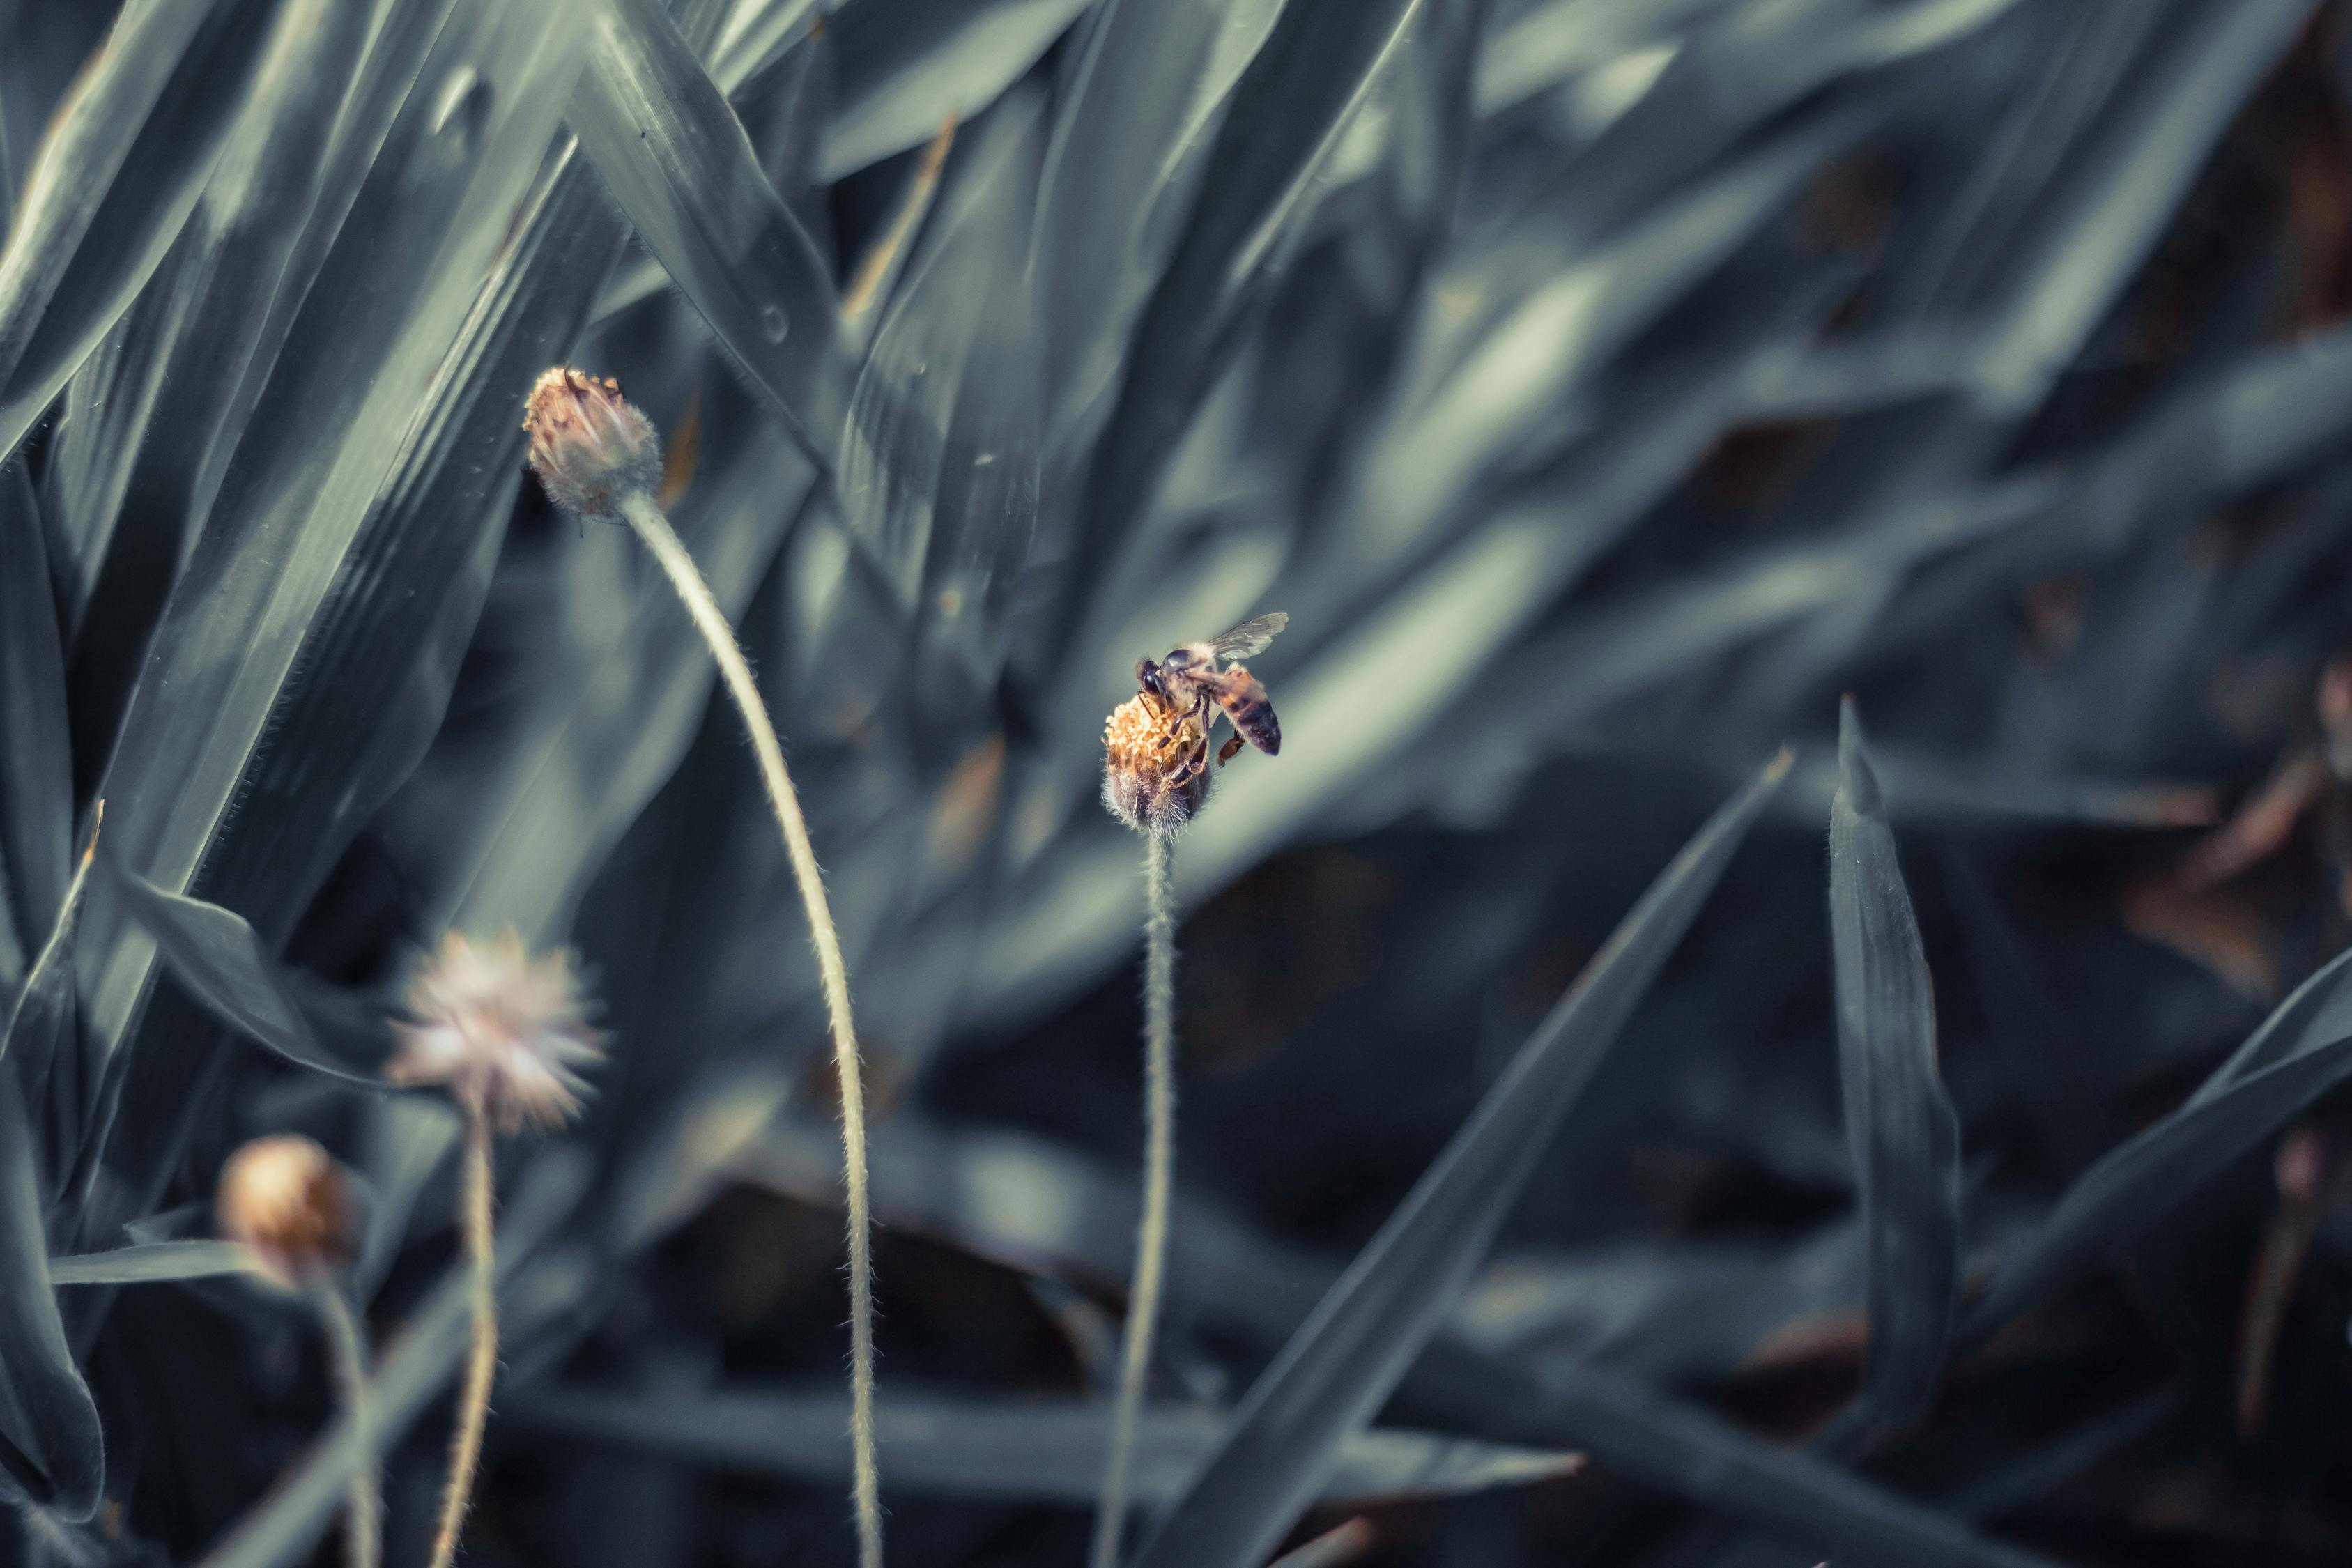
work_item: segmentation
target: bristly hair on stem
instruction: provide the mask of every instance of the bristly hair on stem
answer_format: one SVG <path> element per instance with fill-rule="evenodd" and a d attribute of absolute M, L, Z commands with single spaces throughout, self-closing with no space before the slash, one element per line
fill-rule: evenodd
<path fill-rule="evenodd" d="M 418 967 L 408 990 L 405 1016 L 393 1026 L 399 1047 L 384 1071 L 389 1081 L 412 1086 L 446 1087 L 464 1118 L 464 1148 L 460 1188 L 460 1221 L 469 1268 L 472 1340 L 453 1428 L 448 1468 L 430 1568 L 450 1568 L 477 1478 L 495 1373 L 499 1336 L 495 1280 L 493 1142 L 497 1131 L 560 1125 L 577 1113 L 587 1087 L 579 1071 L 602 1056 L 602 1034 L 588 1023 L 588 1009 L 568 953 L 532 956 L 512 931 L 479 945 L 453 931 Z"/>
<path fill-rule="evenodd" d="M 1090 1557 L 1091 1568 L 1116 1568 L 1127 1514 L 1133 1447 L 1145 1395 L 1163 1282 L 1169 1213 L 1172 1192 L 1175 1103 L 1174 1058 L 1175 910 L 1171 874 L 1175 834 L 1145 831 L 1146 912 L 1145 931 L 1144 1034 L 1146 1141 L 1143 1203 L 1126 1321 L 1113 1421 Z"/>
<path fill-rule="evenodd" d="M 493 1218 L 492 1133 L 488 1112 L 477 1100 L 466 1102 L 465 1153 L 461 1186 L 462 1229 L 470 1267 L 471 1340 L 452 1438 L 448 1468 L 430 1563 L 432 1568 L 448 1568 L 454 1559 L 478 1468 L 498 1355 L 499 1333 L 495 1289 L 495 1231 Z"/>
<path fill-rule="evenodd" d="M 874 1431 L 874 1310 L 866 1123 L 861 1070 L 845 963 L 820 869 L 779 739 L 731 626 L 656 499 L 660 466 L 657 438 L 649 421 L 623 397 L 616 384 L 559 366 L 543 374 L 525 407 L 530 464 L 556 505 L 584 518 L 625 521 L 655 557 L 707 645 L 753 745 L 762 781 L 787 852 L 810 931 L 827 1009 L 841 1102 L 851 1309 L 852 1437 L 860 1568 L 882 1568 L 882 1528 Z"/>
<path fill-rule="evenodd" d="M 782 835 L 811 931 L 828 1012 L 839 1089 L 845 1156 L 852 1342 L 852 1436 L 861 1568 L 881 1568 L 881 1521 L 874 1429 L 873 1276 L 866 1124 L 861 1069 L 845 963 L 815 856 L 782 749 L 748 664 L 729 625 L 683 544 L 649 493 L 640 490 L 623 497 L 619 510 L 659 563 L 705 638 L 753 742 L 772 811 Z"/>

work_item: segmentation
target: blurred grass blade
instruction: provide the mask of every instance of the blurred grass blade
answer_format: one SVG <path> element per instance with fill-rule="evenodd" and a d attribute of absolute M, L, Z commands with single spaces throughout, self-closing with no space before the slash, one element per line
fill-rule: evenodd
<path fill-rule="evenodd" d="M 711 659 L 674 595 L 656 589 L 621 603 L 614 640 L 562 668 L 530 725 L 512 736 L 480 788 L 480 827 L 459 854 L 446 907 L 435 910 L 436 923 L 467 930 L 513 925 L 536 945 L 562 941 L 578 900 L 615 845 L 676 769 L 696 734 L 716 678 Z M 814 486 L 812 467 L 788 445 L 763 442 L 726 481 L 698 484 L 673 518 L 724 611 L 739 621 Z"/>
<path fill-rule="evenodd" d="M 2343 954 L 2307 978 L 2192 1092 L 2181 1109 L 2186 1111 L 2206 1105 L 2264 1069 L 2281 1065 L 2315 1048 L 2315 1042 L 2352 1026 L 2352 998 L 2338 973 L 2343 965 Z"/>
<path fill-rule="evenodd" d="M 305 654 L 304 683 L 280 706 L 280 722 L 296 723 L 311 738 L 306 750 L 266 749 L 247 771 L 244 808 L 264 811 L 279 834 L 244 864 L 251 898 L 278 900 L 317 886 L 354 833 L 411 773 L 438 731 L 490 585 L 520 477 L 524 436 L 513 416 L 534 376 L 571 345 L 622 243 L 622 230 L 575 147 L 555 153 L 466 320 L 360 525 L 368 570 L 410 586 L 408 593 L 355 592 L 338 599 Z M 316 787 L 321 767 L 354 781 L 339 798 Z M 372 716 L 364 728 L 341 721 L 353 707 Z"/>
<path fill-rule="evenodd" d="M 1137 323 L 1117 405 L 1097 456 L 1076 586 L 1083 593 L 1096 574 L 1091 556 L 1127 533 L 1148 502 L 1163 461 L 1240 344 L 1302 234 L 1322 176 L 1385 72 L 1411 68 L 1406 59 L 1440 12 L 1465 34 L 1475 34 L 1476 8 L 1457 0 L 1288 0 L 1265 42 L 1242 72 L 1209 150 L 1194 209 Z M 1471 51 L 1463 47 L 1457 69 L 1465 68 Z"/>
<path fill-rule="evenodd" d="M 21 466 L 0 467 L 0 995 L 20 983 L 38 934 L 47 930 L 63 901 L 72 862 L 72 799 L 62 637 L 52 587 L 44 523 L 29 479 Z"/>
<path fill-rule="evenodd" d="M 250 1267 L 248 1251 L 238 1244 L 224 1241 L 189 1240 L 145 1243 L 100 1253 L 59 1257 L 50 1260 L 49 1279 L 56 1286 L 130 1284 L 207 1278 L 244 1273 Z"/>
<path fill-rule="evenodd" d="M 1084 1505 L 1093 1500 L 1109 1412 L 1098 1402 L 926 1397 L 904 1393 L 882 1396 L 877 1407 L 877 1441 L 892 1458 L 884 1484 L 893 1489 Z M 641 1397 L 560 1389 L 515 1403 L 503 1415 L 551 1436 L 623 1445 L 731 1471 L 826 1481 L 848 1478 L 848 1456 L 839 1437 L 848 1417 L 847 1400 L 829 1396 L 721 1393 Z M 1412 1432 L 1377 1428 L 1351 1436 L 1319 1496 L 1324 1502 L 1442 1496 L 1555 1479 L 1579 1468 L 1577 1455 L 1506 1447 Z M 1147 1410 L 1139 1432 L 1133 1487 L 1139 1502 L 1160 1503 L 1178 1496 L 1215 1447 L 1223 1424 L 1220 1411 L 1203 1407 L 1168 1406 Z"/>
<path fill-rule="evenodd" d="M 251 925 L 231 910 L 163 889 L 122 867 L 112 868 L 118 889 L 131 915 L 152 934 L 168 968 L 214 1015 L 291 1062 L 355 1082 L 381 1088 L 381 1065 L 393 1049 L 389 1030 L 358 1005 L 287 971 L 268 956 Z"/>
<path fill-rule="evenodd" d="M 610 0 L 594 23 L 589 58 L 568 118 L 610 194 L 793 439 L 822 465 L 830 465 L 842 407 L 838 305 L 825 262 L 764 175 L 740 121 L 665 11 L 651 0 Z"/>
<path fill-rule="evenodd" d="M 52 1190 L 82 1134 L 78 1066 L 80 1046 L 76 967 L 80 916 L 94 856 L 87 849 L 66 889 L 47 935 L 13 999 L 5 1037 L 0 1037 L 0 1069 L 19 1084 L 47 1169 L 44 1187 Z"/>
<path fill-rule="evenodd" d="M 918 258 L 886 313 L 852 397 L 840 462 L 842 503 L 847 525 L 868 544 L 901 602 L 934 623 L 935 630 L 986 649 L 1027 546 L 1034 520 L 1041 441 L 1038 376 L 1024 270 L 1026 237 L 1034 205 L 1034 170 L 1043 133 L 1042 108 L 1034 97 L 1010 100 L 971 138 Z"/>
<path fill-rule="evenodd" d="M 243 98 L 241 79 L 250 68 L 274 0 L 131 0 L 51 124 L 0 256 L 0 460 L 11 456 L 50 401 L 143 285 L 184 223 Z"/>
<path fill-rule="evenodd" d="M 1273 25 L 1283 0 L 1208 0 L 1171 6 L 1150 0 L 1103 0 L 1057 97 L 1056 117 L 1041 184 L 1032 258 L 1044 355 L 1048 451 L 1075 450 L 1080 425 L 1108 414 L 1132 321 L 1157 280 L 1201 179 L 1207 142 L 1236 79 Z"/>
<path fill-rule="evenodd" d="M 0 1341 L 8 1352 L 0 1359 L 0 1496 L 48 1510 L 72 1523 L 91 1519 L 101 1499 L 104 1469 L 103 1439 L 95 1404 L 71 1353 L 47 1273 L 45 1197 L 36 1166 L 36 1135 L 26 1114 L 18 1063 L 0 1063 Z"/>
<path fill-rule="evenodd" d="M 1442 1345 L 1434 1348 L 1403 1392 L 1415 1401 L 1466 1419 L 1475 1429 L 1504 1439 L 1545 1446 L 1573 1431 L 1597 1467 L 1765 1529 L 1804 1553 L 1804 1560 L 1919 1568 L 2053 1568 L 2050 1559 L 1989 1540 L 1961 1522 L 1797 1447 L 1774 1445 L 1696 1405 L 1664 1395 L 1603 1369 L 1581 1365 L 1537 1369 Z"/>
<path fill-rule="evenodd" d="M 1841 705 L 1839 757 L 1841 782 L 1830 810 L 1830 909 L 1844 1119 L 1868 1243 L 1868 1346 L 1861 1396 L 1869 1420 L 1891 1428 L 1906 1426 L 1926 1413 L 1941 1371 L 1955 1309 L 1960 1261 L 1960 1141 L 1958 1120 L 1938 1077 L 1932 984 L 1884 804 L 1852 699 Z"/>
<path fill-rule="evenodd" d="M 1023 76 L 1093 0 L 861 0 L 840 8 L 826 23 L 835 50 L 838 108 L 830 127 L 818 172 L 829 183 L 927 141 L 946 116 L 969 121 Z"/>
<path fill-rule="evenodd" d="M 2146 257 L 2252 89 L 2273 66 L 2313 8 L 2314 0 L 2206 0 L 2171 16 L 2153 67 L 2136 73 L 2128 98 L 2079 143 L 2061 188 L 2041 197 L 2044 231 L 2023 238 L 2014 283 L 1989 322 L 1978 355 L 1982 391 L 2000 405 L 2021 416 L 2039 404 L 2063 366 L 2078 353 Z"/>
<path fill-rule="evenodd" d="M 2121 1450 L 2143 1439 L 2177 1409 L 2180 1397 L 2173 1391 L 2163 1391 L 2128 1404 L 2039 1447 L 2007 1458 L 2004 1462 L 1950 1491 L 1945 1506 L 1966 1518 L 1992 1518 L 2031 1506 L 2054 1494 L 2062 1485 L 2107 1461 Z"/>
<path fill-rule="evenodd" d="M 1972 1304 L 1962 1325 L 1961 1340 L 1979 1344 L 2015 1315 L 2125 1248 L 2238 1160 L 2252 1152 L 2305 1107 L 2352 1077 L 2352 952 L 2336 958 L 2306 982 L 2189 1101 L 2108 1153 L 2070 1186 L 2026 1247 L 2002 1261 L 1983 1295 Z M 2238 1067 L 2260 1045 L 2263 1065 Z"/>
<path fill-rule="evenodd" d="M 1470 342 L 1461 347 L 1391 412 L 1381 439 L 1370 444 L 1354 491 L 1365 513 L 1340 568 L 1354 581 L 1375 575 L 1421 548 L 1466 496 L 1517 456 L 1539 426 L 1560 420 L 1563 406 L 1621 351 L 1780 213 L 1804 181 L 1865 128 L 1865 121 L 1846 114 L 1792 132 L 1740 156 L 1705 181 L 1662 201 L 1635 225 L 1547 274 L 1542 284 L 1515 300 Z"/>
<path fill-rule="evenodd" d="M 1638 902 L 1414 1187 L 1249 1392 L 1216 1455 L 1143 1548 L 1137 1568 L 1222 1568 L 1263 1558 L 1318 1493 L 1343 1441 L 1370 1420 L 1424 1346 L 1521 1194 L 1547 1146 L 1690 923 L 1790 763 L 1785 751 L 1709 820 Z"/>
<path fill-rule="evenodd" d="M 240 429 L 268 354 L 267 326 L 282 293 L 306 282 L 288 266 L 320 195 L 338 121 L 368 37 L 368 8 L 341 0 L 286 0 L 257 68 L 252 100 L 231 132 L 202 197 L 152 282 L 70 383 L 45 479 L 63 532 L 74 541 L 72 701 L 77 778 L 94 780 L 111 747 L 152 630 L 193 533 L 203 526 L 218 446 Z"/>
<path fill-rule="evenodd" d="M 582 32 L 525 0 L 480 0 L 431 35 L 431 52 L 400 65 L 427 89 L 405 94 L 294 317 L 151 654 L 108 774 L 107 795 L 123 820 L 110 840 L 121 860 L 168 892 L 189 892 L 240 910 L 272 949 L 282 942 L 366 808 L 395 780 L 366 773 L 414 738 L 409 703 L 394 701 L 390 725 L 340 689 L 308 681 L 313 659 L 354 660 L 375 680 L 394 682 L 447 658 L 447 618 L 470 613 L 469 595 L 450 591 L 487 542 L 479 516 L 407 510 L 434 493 L 410 489 L 452 456 L 426 418 L 536 177 L 580 69 Z M 92 1237 L 153 1206 L 221 1058 L 189 1047 L 186 1033 L 207 1026 L 175 992 L 150 1008 L 153 945 L 105 900 L 92 906 L 93 941 L 104 941 L 91 1001 L 95 1054 L 110 1074 L 105 1183 L 81 1221 Z M 293 823 L 232 809 L 265 773 L 297 790 L 305 817 Z M 415 626 L 404 641 L 368 642 L 372 629 L 387 625 Z M 440 543 L 425 525 L 457 533 L 462 547 L 415 548 Z"/>

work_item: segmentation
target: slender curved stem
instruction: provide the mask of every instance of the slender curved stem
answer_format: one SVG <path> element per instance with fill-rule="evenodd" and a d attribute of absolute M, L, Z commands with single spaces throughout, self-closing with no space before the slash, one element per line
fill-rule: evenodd
<path fill-rule="evenodd" d="M 352 1429 L 353 1456 L 346 1520 L 348 1568 L 378 1568 L 381 1557 L 381 1511 L 373 1403 L 369 1384 L 368 1356 L 358 1321 L 338 1279 L 322 1268 L 309 1283 L 309 1292 L 324 1331 L 329 1357 L 345 1416 Z"/>
<path fill-rule="evenodd" d="M 1144 1198 L 1123 1339 L 1120 1372 L 1110 1441 L 1090 1557 L 1092 1568 L 1116 1568 L 1127 1510 L 1132 1452 L 1143 1401 L 1161 1291 L 1172 1181 L 1175 1103 L 1174 1066 L 1174 904 L 1171 871 L 1173 843 L 1171 834 L 1146 834 L 1145 1015 L 1146 1133 Z"/>
<path fill-rule="evenodd" d="M 839 1085 L 846 1198 L 852 1340 L 852 1436 L 860 1568 L 882 1568 L 882 1528 L 874 1431 L 873 1289 L 866 1123 L 861 1072 L 845 963 L 820 870 L 780 742 L 736 636 L 682 542 L 651 496 L 638 491 L 622 499 L 621 510 L 667 575 L 706 642 L 753 743 L 764 784 L 791 862 L 810 930 L 827 1008 Z"/>
<path fill-rule="evenodd" d="M 448 1568 L 453 1561 L 478 1468 L 498 1354 L 498 1325 L 495 1292 L 495 1237 L 492 1215 L 493 1173 L 491 1129 L 486 1110 L 476 1099 L 465 1100 L 466 1136 L 461 1199 L 464 1235 L 471 1263 L 472 1342 L 460 1396 L 439 1523 L 431 1559 L 431 1568 Z"/>

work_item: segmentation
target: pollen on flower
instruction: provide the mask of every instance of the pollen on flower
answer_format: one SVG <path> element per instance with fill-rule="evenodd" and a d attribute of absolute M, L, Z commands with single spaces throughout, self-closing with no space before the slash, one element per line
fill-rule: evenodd
<path fill-rule="evenodd" d="M 354 1233 L 347 1185 L 337 1164 L 318 1143 L 306 1137 L 289 1134 L 259 1138 L 239 1148 L 224 1168 L 217 1189 L 216 1212 L 221 1232 L 250 1248 L 260 1272 L 289 1289 L 348 1258 Z"/>
<path fill-rule="evenodd" d="M 542 373 L 528 396 L 523 427 L 530 437 L 528 460 L 554 505 L 581 517 L 611 521 L 618 518 L 622 499 L 634 491 L 652 496 L 662 483 L 662 459 L 658 437 L 650 421 L 622 395 L 617 381 L 594 378 L 572 368 L 557 367 Z"/>
<path fill-rule="evenodd" d="M 586 1005 L 568 955 L 561 951 L 531 958 L 512 931 L 479 947 L 453 931 L 416 972 L 406 999 L 411 1020 L 394 1023 L 400 1047 L 385 1070 L 392 1082 L 407 1086 L 447 1085 L 462 1102 L 478 1109 L 506 1131 L 558 1125 L 576 1114 L 588 1087 L 579 1070 L 602 1058 L 601 1034 L 588 1023 Z"/>
<path fill-rule="evenodd" d="M 1174 708 L 1150 691 L 1141 691 L 1116 709 L 1107 722 L 1104 736 L 1107 755 L 1102 796 L 1108 810 L 1136 831 L 1167 834 L 1181 828 L 1202 805 L 1209 787 L 1209 770 L 1202 764 L 1207 734 L 1197 716 Z"/>

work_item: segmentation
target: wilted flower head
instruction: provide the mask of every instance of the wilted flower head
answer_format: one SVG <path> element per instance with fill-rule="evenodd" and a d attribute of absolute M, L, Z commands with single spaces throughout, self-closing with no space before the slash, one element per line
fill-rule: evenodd
<path fill-rule="evenodd" d="M 1112 712 L 1104 733 L 1107 755 L 1102 796 L 1108 810 L 1133 829 L 1146 833 L 1173 834 L 1199 810 L 1208 792 L 1207 736 L 1200 714 L 1181 709 L 1154 692 L 1141 690 Z"/>
<path fill-rule="evenodd" d="M 592 377 L 573 369 L 558 367 L 543 372 L 528 396 L 523 426 L 530 437 L 528 461 L 555 505 L 580 517 L 614 521 L 623 497 L 634 491 L 654 494 L 661 480 L 662 459 L 658 437 L 649 420 L 623 396 L 616 381 Z"/>
<path fill-rule="evenodd" d="M 250 1247 L 264 1275 L 290 1289 L 350 1257 L 353 1227 L 348 1189 L 340 1168 L 320 1145 L 305 1136 L 288 1134 L 256 1139 L 238 1149 L 223 1169 L 215 1198 L 218 1225 L 224 1235 Z"/>
<path fill-rule="evenodd" d="M 559 951 L 531 959 L 518 935 L 510 931 L 479 948 L 453 931 L 416 972 L 406 1002 L 415 1021 L 394 1023 L 401 1047 L 385 1071 L 392 1082 L 407 1086 L 447 1084 L 461 1101 L 478 1107 L 505 1130 L 560 1124 L 576 1113 L 587 1086 L 576 1069 L 601 1059 L 601 1034 L 587 1023 L 584 1001 L 567 954 Z"/>

